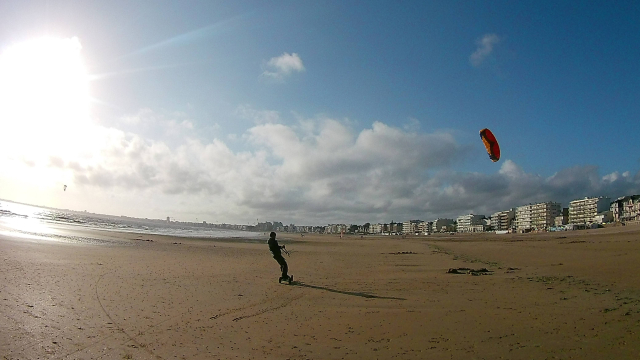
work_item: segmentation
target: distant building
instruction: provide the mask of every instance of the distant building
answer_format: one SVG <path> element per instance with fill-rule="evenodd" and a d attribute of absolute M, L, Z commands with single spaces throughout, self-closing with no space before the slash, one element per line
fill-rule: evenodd
<path fill-rule="evenodd" d="M 285 227 L 284 226 L 282 222 L 280 222 L 274 221 L 272 225 L 274 231 L 283 232 Z"/>
<path fill-rule="evenodd" d="M 640 195 L 631 195 L 618 198 L 610 204 L 610 210 L 612 213 L 613 221 L 622 222 L 640 222 Z"/>
<path fill-rule="evenodd" d="M 515 218 L 516 226 L 516 230 L 519 232 L 528 232 L 533 229 L 532 224 L 532 210 L 533 204 L 527 204 L 529 205 L 520 206 L 516 208 Z"/>
<path fill-rule="evenodd" d="M 569 209 L 567 208 L 563 208 L 560 215 L 556 216 L 555 220 L 554 222 L 556 227 L 559 227 L 568 224 L 568 219 Z"/>
<path fill-rule="evenodd" d="M 379 234 L 383 233 L 384 225 L 380 223 L 370 224 L 369 233 L 372 234 Z"/>
<path fill-rule="evenodd" d="M 483 232 L 488 231 L 491 227 L 490 223 L 490 219 L 486 218 L 482 218 L 479 223 L 470 225 L 468 229 L 468 232 L 474 232 L 472 233 L 479 232 Z"/>
<path fill-rule="evenodd" d="M 506 231 L 511 230 L 514 222 L 515 216 L 515 208 L 505 211 L 501 211 L 493 214 L 491 217 L 491 226 L 493 230 L 498 231 Z"/>
<path fill-rule="evenodd" d="M 561 207 L 560 203 L 554 202 L 549 201 L 532 205 L 531 210 L 531 223 L 532 229 L 537 230 L 547 230 L 551 227 L 555 226 L 555 218 L 561 214 Z"/>
<path fill-rule="evenodd" d="M 263 223 L 258 223 L 255 227 L 256 230 L 258 231 L 265 232 L 274 230 L 273 225 L 271 222 L 265 222 Z M 226 226 L 224 226 L 222 225 L 220 226 L 224 228 Z"/>
<path fill-rule="evenodd" d="M 552 227 L 555 227 L 555 218 L 561 214 L 561 207 L 560 203 L 548 201 L 540 203 L 524 205 L 516 208 L 515 217 L 516 225 L 516 229 L 518 232 L 541 231 L 545 231 Z"/>
<path fill-rule="evenodd" d="M 613 213 L 609 210 L 602 212 L 594 216 L 594 220 L 593 222 L 597 224 L 602 224 L 609 223 L 613 221 Z"/>
<path fill-rule="evenodd" d="M 483 215 L 466 214 L 468 215 L 462 215 L 457 218 L 457 231 L 462 233 L 467 232 L 481 232 L 485 230 L 483 219 L 486 217 Z"/>
<path fill-rule="evenodd" d="M 391 222 L 389 225 L 389 233 L 395 234 L 402 233 L 403 231 L 403 223 L 401 223 Z"/>
<path fill-rule="evenodd" d="M 606 197 L 596 197 L 592 198 L 587 198 L 571 201 L 569 208 L 569 224 L 589 224 L 594 222 L 594 218 L 597 214 L 610 209 L 610 198 Z"/>
<path fill-rule="evenodd" d="M 329 234 L 338 234 L 347 233 L 348 226 L 345 224 L 330 224 L 326 226 L 325 227 L 324 233 Z"/>
<path fill-rule="evenodd" d="M 398 226 L 400 227 L 400 231 L 402 231 L 402 228 L 403 224 L 399 223 L 384 224 L 382 223 L 377 223 L 373 224 L 370 224 L 369 231 L 370 234 L 387 234 L 392 233 L 390 232 L 397 233 L 398 231 Z"/>
<path fill-rule="evenodd" d="M 419 232 L 418 228 L 418 224 L 419 224 L 424 221 L 420 220 L 408 220 L 410 221 L 405 221 L 402 225 L 402 232 L 405 234 L 414 234 Z"/>
<path fill-rule="evenodd" d="M 418 224 L 418 232 L 422 234 L 427 235 L 431 233 L 431 228 L 432 222 L 423 221 Z"/>
<path fill-rule="evenodd" d="M 452 219 L 442 218 L 438 218 L 431 223 L 431 227 L 430 231 L 431 233 L 442 232 L 448 232 L 453 231 L 454 225 L 454 220 Z"/>

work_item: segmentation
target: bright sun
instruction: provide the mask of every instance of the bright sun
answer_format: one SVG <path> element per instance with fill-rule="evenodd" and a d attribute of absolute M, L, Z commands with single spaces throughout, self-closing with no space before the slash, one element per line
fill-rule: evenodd
<path fill-rule="evenodd" d="M 15 155 L 25 160 L 35 163 L 46 161 L 51 157 L 65 158 L 72 153 L 83 128 L 87 125 L 89 117 L 88 77 L 80 55 L 81 45 L 77 38 L 62 39 L 45 37 L 14 45 L 3 50 L 0 54 L 0 134 L 1 148 L 8 149 Z"/>

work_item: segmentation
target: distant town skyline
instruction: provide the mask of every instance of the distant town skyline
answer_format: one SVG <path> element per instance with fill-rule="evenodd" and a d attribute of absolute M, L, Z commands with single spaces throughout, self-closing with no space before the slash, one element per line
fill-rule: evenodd
<path fill-rule="evenodd" d="M 37 205 L 135 217 L 250 224 L 257 219 L 278 219 L 297 224 L 362 223 L 417 218 L 432 219 L 468 213 L 489 214 L 528 203 L 554 201 L 566 204 L 576 198 L 599 196 L 616 197 L 640 192 L 640 83 L 640 3 L 631 0 L 578 2 L 537 1 L 527 2 L 371 1 L 273 2 L 251 1 L 168 1 L 164 2 L 7 0 L 0 3 L 0 198 Z M 501 146 L 501 160 L 495 163 L 489 159 L 478 134 L 482 128 L 490 128 Z"/>
<path fill-rule="evenodd" d="M 423 219 L 414 218 L 376 222 L 367 221 L 362 223 L 342 220 L 337 222 L 322 224 L 299 224 L 273 219 L 261 221 L 257 218 L 255 223 L 231 223 L 202 220 L 179 220 L 169 217 L 163 218 L 139 218 L 120 215 L 95 213 L 94 215 L 116 218 L 144 220 L 180 224 L 262 232 L 275 230 L 289 232 L 325 232 L 330 228 L 333 233 L 348 232 L 354 227 L 361 229 L 366 226 L 366 233 L 402 232 L 407 223 L 414 223 L 415 231 L 420 233 L 461 231 L 460 220 L 464 221 L 462 232 L 542 230 L 546 231 L 557 226 L 596 223 L 601 224 L 608 221 L 621 222 L 640 223 L 640 194 L 629 194 L 613 199 L 606 197 L 586 197 L 572 200 L 566 208 L 561 203 L 552 201 L 525 204 L 488 214 L 460 214 L 452 218 L 442 217 Z M 56 209 L 79 213 L 88 212 L 68 209 Z M 1 198 L 0 201 L 11 201 Z M 36 206 L 36 204 L 25 204 Z"/>

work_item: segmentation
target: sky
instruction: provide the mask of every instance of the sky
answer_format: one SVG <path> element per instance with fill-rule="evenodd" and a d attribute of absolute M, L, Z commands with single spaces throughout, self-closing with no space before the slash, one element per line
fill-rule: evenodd
<path fill-rule="evenodd" d="M 556 201 L 567 207 L 570 200 L 595 196 L 615 197 L 640 193 L 640 3 L 636 1 L 262 1 L 4 1 L 0 2 L 0 198 L 30 204 L 124 216 L 241 224 L 274 221 L 297 225 L 352 224 L 451 218 L 470 213 L 487 215 L 530 203 Z M 489 127 L 500 143 L 502 156 L 498 162 L 490 161 L 478 133 Z"/>

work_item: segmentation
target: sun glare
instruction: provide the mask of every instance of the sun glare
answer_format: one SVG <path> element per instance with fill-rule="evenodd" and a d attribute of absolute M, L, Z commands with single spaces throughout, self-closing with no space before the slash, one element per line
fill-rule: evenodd
<path fill-rule="evenodd" d="M 76 141 L 87 124 L 89 116 L 88 78 L 80 52 L 82 47 L 78 38 L 61 39 L 45 37 L 24 42 L 4 49 L 0 55 L 0 118 L 2 147 L 6 147 L 16 156 L 32 162 L 46 161 L 52 156 L 64 158 L 72 152 Z"/>

